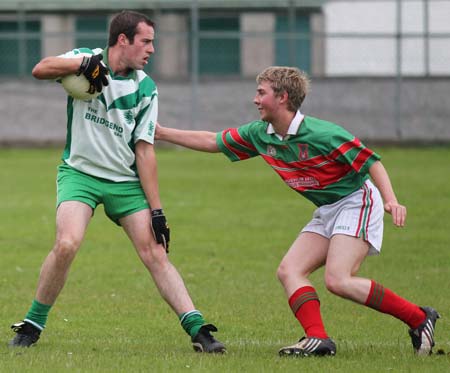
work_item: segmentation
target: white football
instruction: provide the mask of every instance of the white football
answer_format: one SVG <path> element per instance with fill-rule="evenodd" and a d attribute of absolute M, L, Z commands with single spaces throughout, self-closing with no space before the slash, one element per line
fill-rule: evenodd
<path fill-rule="evenodd" d="M 86 77 L 82 74 L 78 75 L 76 74 L 73 74 L 65 76 L 61 79 L 61 83 L 66 92 L 75 99 L 86 100 L 92 99 L 98 96 L 101 92 L 96 91 L 92 94 L 88 92 L 89 90 L 90 84 Z"/>

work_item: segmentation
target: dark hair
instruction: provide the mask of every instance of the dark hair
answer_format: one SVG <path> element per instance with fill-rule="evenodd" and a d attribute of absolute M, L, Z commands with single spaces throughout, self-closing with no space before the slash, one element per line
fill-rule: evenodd
<path fill-rule="evenodd" d="M 146 15 L 137 12 L 125 10 L 114 16 L 110 24 L 109 31 L 109 37 L 108 46 L 110 47 L 116 44 L 118 39 L 119 35 L 123 33 L 127 37 L 131 44 L 134 42 L 134 37 L 137 31 L 137 25 L 142 22 L 145 22 L 148 26 L 154 27 L 154 22 L 149 19 Z"/>

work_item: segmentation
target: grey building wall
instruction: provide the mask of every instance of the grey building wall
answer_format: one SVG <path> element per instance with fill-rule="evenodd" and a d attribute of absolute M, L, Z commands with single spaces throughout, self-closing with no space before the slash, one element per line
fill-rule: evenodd
<path fill-rule="evenodd" d="M 385 78 L 313 79 L 311 94 L 306 98 L 302 111 L 306 114 L 315 116 L 340 124 L 362 139 L 369 142 L 421 142 L 450 143 L 450 78 L 440 79 L 402 79 L 400 102 L 396 97 L 396 80 Z M 160 123 L 180 128 L 190 128 L 217 131 L 258 119 L 258 114 L 252 101 L 255 93 L 256 83 L 252 80 L 215 80 L 200 83 L 196 90 L 198 96 L 193 100 L 193 90 L 189 82 L 181 83 L 163 81 L 158 84 L 159 92 Z M 63 144 L 65 140 L 65 106 L 66 96 L 60 84 L 44 81 L 25 80 L 21 81 L 0 81 L 0 145 L 30 145 Z M 401 138 L 397 137 L 400 128 Z M 396 122 L 399 116 L 401 122 Z"/>

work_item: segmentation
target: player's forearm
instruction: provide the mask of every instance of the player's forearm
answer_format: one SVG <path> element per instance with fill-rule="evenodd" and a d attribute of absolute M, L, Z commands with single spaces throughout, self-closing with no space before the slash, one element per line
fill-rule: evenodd
<path fill-rule="evenodd" d="M 405 225 L 406 216 L 407 214 L 406 207 L 398 203 L 397 199 L 394 192 L 387 172 L 381 162 L 377 161 L 370 167 L 369 172 L 372 179 L 380 191 L 382 197 L 384 201 L 384 207 L 385 211 L 392 215 L 393 222 L 395 226 L 402 227 Z"/>
<path fill-rule="evenodd" d="M 38 79 L 55 79 L 60 77 L 78 72 L 79 70 L 82 59 L 82 57 L 78 58 L 67 58 L 55 57 L 51 56 L 43 59 L 33 68 L 32 73 L 33 76 Z"/>
<path fill-rule="evenodd" d="M 148 202 L 152 209 L 158 209 L 162 208 L 159 192 L 157 165 L 156 157 L 154 151 L 153 145 L 142 142 L 138 142 L 136 146 L 136 164 L 138 171 L 140 181 Z"/>
<path fill-rule="evenodd" d="M 181 130 L 167 127 L 163 127 L 158 125 L 156 132 L 156 139 L 168 142 L 186 147 L 192 149 L 207 152 L 219 152 L 219 149 L 216 143 L 216 135 L 214 132 L 204 131 L 199 131 Z"/>
<path fill-rule="evenodd" d="M 393 202 L 397 203 L 397 199 L 392 186 L 390 179 L 386 170 L 380 161 L 376 161 L 369 169 L 369 173 L 373 181 L 377 187 L 380 191 L 382 197 L 385 203 L 389 202 Z"/>

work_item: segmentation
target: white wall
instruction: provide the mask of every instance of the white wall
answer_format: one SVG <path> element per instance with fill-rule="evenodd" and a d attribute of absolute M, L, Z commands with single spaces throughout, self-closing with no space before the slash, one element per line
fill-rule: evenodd
<path fill-rule="evenodd" d="M 395 36 L 397 29 L 397 1 L 393 0 L 379 1 L 335 1 L 331 0 L 324 5 L 325 33 L 355 33 L 380 34 L 380 36 L 328 37 L 326 41 L 325 64 L 325 73 L 329 76 L 354 76 L 368 74 L 374 76 L 395 75 L 397 70 L 397 46 Z M 426 48 L 426 40 L 423 35 L 425 31 L 425 0 L 402 0 L 402 15 L 401 32 L 403 36 L 401 47 L 402 74 L 416 76 L 424 75 L 427 70 L 425 54 Z M 450 74 L 450 1 L 446 0 L 429 0 L 429 19 L 428 27 L 431 35 L 429 43 L 429 75 Z M 433 38 L 433 33 L 447 33 L 449 36 Z"/>

